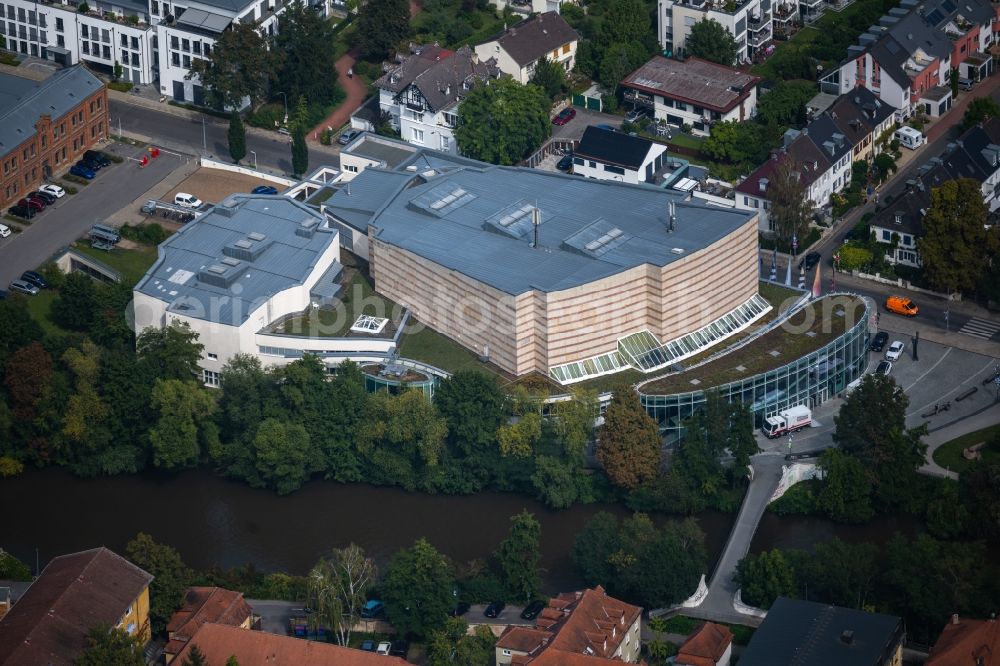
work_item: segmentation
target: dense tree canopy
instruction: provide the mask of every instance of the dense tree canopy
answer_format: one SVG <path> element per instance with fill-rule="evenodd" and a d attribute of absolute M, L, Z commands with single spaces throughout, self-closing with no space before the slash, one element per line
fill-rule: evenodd
<path fill-rule="evenodd" d="M 368 59 L 375 60 L 383 59 L 393 53 L 397 46 L 410 35 L 410 21 L 409 4 L 407 0 L 370 0 L 360 8 L 357 24 L 357 38 L 361 51 Z"/>
<path fill-rule="evenodd" d="M 504 78 L 477 85 L 470 91 L 459 107 L 459 124 L 454 133 L 461 151 L 464 155 L 494 164 L 513 165 L 529 156 L 551 135 L 551 124 L 549 116 L 550 103 L 544 90 L 534 85 L 523 85 L 511 78 Z"/>
<path fill-rule="evenodd" d="M 234 109 L 241 109 L 248 98 L 252 106 L 264 99 L 275 70 L 275 54 L 254 22 L 240 23 L 234 22 L 219 36 L 208 59 L 195 58 L 187 78 L 198 78 L 205 87 L 206 100 L 213 106 Z"/>
<path fill-rule="evenodd" d="M 809 200 L 802 178 L 802 166 L 793 163 L 791 159 L 782 159 L 772 173 L 766 188 L 766 197 L 770 200 L 771 206 L 769 217 L 773 221 L 777 237 L 791 246 L 793 238 L 797 238 L 800 243 L 805 238 L 813 210 L 813 203 Z"/>
<path fill-rule="evenodd" d="M 931 191 L 931 204 L 922 222 L 924 234 L 917 242 L 925 276 L 936 289 L 949 293 L 974 289 L 988 269 L 990 260 L 1000 256 L 1000 234 L 995 230 L 987 230 L 988 209 L 982 198 L 981 184 L 973 179 L 958 179 L 945 182 Z"/>
<path fill-rule="evenodd" d="M 779 596 L 794 596 L 796 591 L 795 574 L 794 570 L 781 551 L 776 549 L 756 555 L 747 555 L 738 563 L 735 580 L 739 586 L 743 602 L 759 608 L 768 609 Z"/>
<path fill-rule="evenodd" d="M 728 29 L 716 21 L 706 17 L 692 26 L 690 32 L 685 41 L 685 49 L 688 55 L 697 57 L 727 66 L 732 66 L 735 62 L 739 47 L 735 39 Z"/>
<path fill-rule="evenodd" d="M 87 645 L 83 652 L 74 662 L 75 666 L 144 666 L 146 662 L 143 653 L 143 646 L 139 642 L 138 638 L 131 635 L 124 629 L 113 627 L 107 624 L 99 624 L 90 629 L 87 635 Z"/>
<path fill-rule="evenodd" d="M 501 543 L 496 555 L 501 573 L 501 577 L 509 599 L 527 603 L 537 595 L 541 587 L 540 560 L 540 525 L 534 515 L 526 511 L 511 518 L 511 526 L 509 536 Z"/>
<path fill-rule="evenodd" d="M 141 532 L 126 545 L 126 557 L 133 563 L 153 575 L 154 579 L 150 586 L 150 619 L 153 632 L 158 633 L 164 629 L 171 615 L 181 604 L 184 592 L 193 580 L 193 572 L 185 565 L 177 551 L 171 547 L 157 542 L 149 535 Z"/>
<path fill-rule="evenodd" d="M 615 388 L 611 401 L 606 411 L 604 423 L 599 427 L 597 456 L 610 480 L 616 485 L 624 488 L 633 489 L 651 480 L 656 476 L 660 464 L 662 443 L 657 425 L 641 406 L 638 395 L 635 390 L 625 384 Z"/>
<path fill-rule="evenodd" d="M 1000 118 L 1000 104 L 990 96 L 984 96 L 982 97 L 977 97 L 971 101 L 967 107 L 959 130 L 964 131 L 990 118 Z"/>
<path fill-rule="evenodd" d="M 454 580 L 450 563 L 430 543 L 420 538 L 412 547 L 399 550 L 393 557 L 381 585 L 382 599 L 386 605 L 388 620 L 402 636 L 426 637 L 443 628 L 449 612 L 455 606 L 452 591 Z"/>
<path fill-rule="evenodd" d="M 536 64 L 534 71 L 531 76 L 529 83 L 541 88 L 550 99 L 554 99 L 566 90 L 566 73 L 564 67 L 559 63 L 542 56 Z"/>
<path fill-rule="evenodd" d="M 337 71 L 334 66 L 336 58 L 336 43 L 333 33 L 333 24 L 302 0 L 294 0 L 280 13 L 277 33 L 274 38 L 274 48 L 277 59 L 274 86 L 285 93 L 294 105 L 302 98 L 309 103 L 330 104 L 343 96 L 337 82 Z"/>

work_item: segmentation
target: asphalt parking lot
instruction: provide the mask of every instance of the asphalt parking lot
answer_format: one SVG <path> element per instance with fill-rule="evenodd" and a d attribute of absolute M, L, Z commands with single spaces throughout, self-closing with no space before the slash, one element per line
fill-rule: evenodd
<path fill-rule="evenodd" d="M 5 288 L 10 281 L 20 276 L 23 271 L 36 268 L 46 262 L 56 253 L 84 235 L 93 224 L 106 222 L 116 212 L 141 197 L 152 187 L 178 170 L 191 167 L 190 157 L 164 153 L 141 169 L 137 160 L 144 155 L 144 147 L 117 143 L 110 143 L 99 147 L 100 150 L 127 158 L 120 164 L 114 164 L 99 171 L 95 179 L 85 186 L 73 184 L 79 191 L 76 195 L 67 194 L 34 218 L 30 225 L 21 225 L 22 232 L 0 240 L 0 288 Z M 56 183 L 65 187 L 66 183 L 57 177 Z"/>

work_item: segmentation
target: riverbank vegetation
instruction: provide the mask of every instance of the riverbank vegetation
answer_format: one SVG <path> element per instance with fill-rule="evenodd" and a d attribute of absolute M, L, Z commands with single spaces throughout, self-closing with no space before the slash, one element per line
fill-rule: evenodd
<path fill-rule="evenodd" d="M 930 643 L 952 612 L 987 618 L 1000 594 L 1000 572 L 987 544 L 1000 541 L 1000 465 L 985 461 L 973 465 L 956 481 L 917 474 L 924 461 L 926 446 L 920 441 L 925 429 L 904 427 L 908 398 L 890 377 L 869 374 L 846 400 L 835 420 L 834 440 L 839 448 L 827 450 L 818 462 L 824 478 L 797 484 L 770 508 L 780 514 L 792 513 L 822 515 L 840 523 L 863 524 L 877 514 L 910 513 L 923 519 L 928 533 L 911 538 L 896 533 L 883 549 L 869 544 L 847 544 L 835 539 L 810 551 L 776 550 L 747 556 L 739 563 L 737 576 L 744 602 L 766 608 L 780 595 L 899 615 L 905 618 L 909 633 L 917 642 Z"/>

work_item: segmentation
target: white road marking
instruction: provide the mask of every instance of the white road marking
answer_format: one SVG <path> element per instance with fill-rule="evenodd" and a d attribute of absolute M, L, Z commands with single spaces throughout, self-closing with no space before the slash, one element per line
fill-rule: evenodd
<path fill-rule="evenodd" d="M 975 318 L 971 318 L 959 331 L 960 333 L 979 338 L 988 340 L 1000 331 L 1000 324 L 992 321 Z"/>

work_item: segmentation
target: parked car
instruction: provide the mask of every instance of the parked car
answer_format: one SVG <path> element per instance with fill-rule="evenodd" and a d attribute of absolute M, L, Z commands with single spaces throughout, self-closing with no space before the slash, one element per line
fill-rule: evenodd
<path fill-rule="evenodd" d="M 65 194 L 65 190 L 57 185 L 51 184 L 45 184 L 40 187 L 39 190 L 46 193 L 50 194 L 57 198 L 62 198 Z"/>
<path fill-rule="evenodd" d="M 36 211 L 41 211 L 47 206 L 43 200 L 35 198 L 21 198 L 16 205 L 30 208 Z"/>
<path fill-rule="evenodd" d="M 49 287 L 47 280 L 42 275 L 35 271 L 25 271 L 22 275 L 20 279 L 33 285 L 40 289 L 45 289 Z"/>
<path fill-rule="evenodd" d="M 346 145 L 349 143 L 362 133 L 362 131 L 357 129 L 347 129 L 342 133 L 338 139 L 338 143 L 341 145 Z"/>
<path fill-rule="evenodd" d="M 360 617 L 366 619 L 372 619 L 381 616 L 385 611 L 384 604 L 379 600 L 368 600 L 360 613 Z"/>
<path fill-rule="evenodd" d="M 36 215 L 36 210 L 27 206 L 15 205 L 9 209 L 8 214 L 28 220 L 32 219 Z"/>
<path fill-rule="evenodd" d="M 891 373 L 892 365 L 889 361 L 882 360 L 878 365 L 875 371 L 875 375 L 876 374 L 887 376 Z"/>
<path fill-rule="evenodd" d="M 48 206 L 56 202 L 57 197 L 49 193 L 38 190 L 32 192 L 27 195 L 27 198 L 39 198 L 45 202 Z"/>
<path fill-rule="evenodd" d="M 618 131 L 617 127 L 607 124 L 596 124 L 595 127 L 602 130 L 614 132 Z"/>
<path fill-rule="evenodd" d="M 6 300 L 8 297 L 8 292 L 5 290 L 0 290 L 0 300 Z"/>
<path fill-rule="evenodd" d="M 390 655 L 405 658 L 407 657 L 409 649 L 409 642 L 405 640 L 397 640 L 392 642 L 390 651 Z"/>
<path fill-rule="evenodd" d="M 559 126 L 565 125 L 576 117 L 576 110 L 570 106 L 564 109 L 552 119 L 552 124 Z"/>
<path fill-rule="evenodd" d="M 900 358 L 904 349 L 904 343 L 900 341 L 894 341 L 889 347 L 885 354 L 885 358 L 890 361 L 895 361 Z"/>
<path fill-rule="evenodd" d="M 39 293 L 39 289 L 33 285 L 23 280 L 15 280 L 10 283 L 9 288 L 10 291 L 21 293 L 27 295 L 36 295 Z"/>
<path fill-rule="evenodd" d="M 545 602 L 541 600 L 534 600 L 524 608 L 520 615 L 521 618 L 527 620 L 534 620 L 546 606 Z"/>
<path fill-rule="evenodd" d="M 885 345 L 888 340 L 888 334 L 883 331 L 876 334 L 872 340 L 870 347 L 871 351 L 877 352 L 881 352 Z"/>
<path fill-rule="evenodd" d="M 636 109 L 627 113 L 625 117 L 625 121 L 633 124 L 638 122 L 644 117 L 646 117 L 647 113 L 644 109 Z"/>
<path fill-rule="evenodd" d="M 277 130 L 278 133 L 283 135 L 290 136 L 290 131 L 288 128 L 284 127 L 279 127 Z"/>
<path fill-rule="evenodd" d="M 376 654 L 381 655 L 390 655 L 391 645 L 390 641 L 380 641 L 376 649 Z"/>
<path fill-rule="evenodd" d="M 571 154 L 567 154 L 560 159 L 556 166 L 558 170 L 565 171 L 571 171 L 573 166 L 573 155 Z"/>
<path fill-rule="evenodd" d="M 112 161 L 103 153 L 99 151 L 89 150 L 83 154 L 83 160 L 91 161 L 96 163 L 103 167 L 112 165 Z"/>
<path fill-rule="evenodd" d="M 468 612 L 470 608 L 470 604 L 466 602 L 458 602 L 455 607 L 451 612 L 451 617 L 458 617 L 463 615 Z"/>
<path fill-rule="evenodd" d="M 252 190 L 252 194 L 257 194 L 274 195 L 278 194 L 278 189 L 271 186 L 261 185 L 256 187 Z"/>
<path fill-rule="evenodd" d="M 188 193 L 181 192 L 175 195 L 174 202 L 177 205 L 189 208 L 198 208 L 202 206 L 203 202 L 195 196 Z"/>
<path fill-rule="evenodd" d="M 0 238 L 5 238 L 10 236 L 12 232 L 11 232 L 10 228 L 5 225 L 0 224 Z"/>
<path fill-rule="evenodd" d="M 489 618 L 496 618 L 501 615 L 505 607 L 505 602 L 501 601 L 494 601 L 488 605 L 484 611 L 484 615 Z"/>
<path fill-rule="evenodd" d="M 96 175 L 94 171 L 86 166 L 78 162 L 70 168 L 69 172 L 73 175 L 90 180 L 95 178 Z"/>
<path fill-rule="evenodd" d="M 799 266 L 807 271 L 811 270 L 815 265 L 819 264 L 822 258 L 821 254 L 817 252 L 809 252 L 800 262 Z"/>
<path fill-rule="evenodd" d="M 89 168 L 95 172 L 101 170 L 104 166 L 101 162 L 94 158 L 88 158 L 84 156 L 79 161 L 79 163 L 84 165 Z"/>
<path fill-rule="evenodd" d="M 374 640 L 366 639 L 361 642 L 360 649 L 367 652 L 374 652 L 376 648 L 376 644 Z"/>

